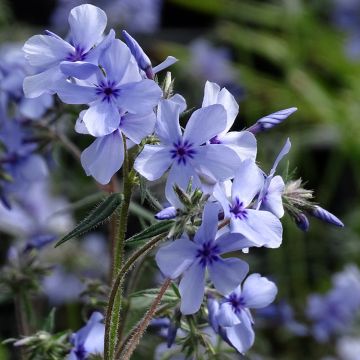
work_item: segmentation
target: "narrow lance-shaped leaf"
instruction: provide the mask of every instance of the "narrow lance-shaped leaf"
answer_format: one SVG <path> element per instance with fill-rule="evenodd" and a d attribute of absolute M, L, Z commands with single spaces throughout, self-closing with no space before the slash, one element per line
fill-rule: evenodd
<path fill-rule="evenodd" d="M 170 230 L 175 223 L 176 222 L 172 220 L 168 220 L 166 221 L 162 221 L 150 226 L 150 227 L 135 235 L 126 240 L 126 244 L 130 244 L 132 245 L 135 243 L 140 242 L 144 240 L 161 234 L 170 231 Z"/>
<path fill-rule="evenodd" d="M 103 222 L 111 216 L 121 203 L 123 199 L 123 195 L 121 194 L 115 193 L 110 195 L 105 199 L 84 219 L 70 232 L 61 239 L 55 246 L 56 247 L 73 238 L 81 235 L 89 231 Z"/>

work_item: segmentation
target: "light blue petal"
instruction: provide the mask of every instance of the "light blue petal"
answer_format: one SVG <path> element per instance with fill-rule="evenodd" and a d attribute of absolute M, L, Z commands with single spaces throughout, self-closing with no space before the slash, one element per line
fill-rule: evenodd
<path fill-rule="evenodd" d="M 282 196 L 285 186 L 283 179 L 279 176 L 274 176 L 276 177 L 272 178 L 266 192 L 265 196 L 262 200 L 261 204 L 260 209 L 269 211 L 279 218 L 281 218 L 284 214 L 284 210 L 282 200 Z"/>
<path fill-rule="evenodd" d="M 180 113 L 184 112 L 186 110 L 187 106 L 186 100 L 185 99 L 182 95 L 178 94 L 174 94 L 169 100 L 179 105 L 180 109 Z"/>
<path fill-rule="evenodd" d="M 92 47 L 100 41 L 103 33 L 106 27 L 107 21 L 107 17 L 104 11 L 97 7 L 89 4 L 83 4 L 72 9 L 69 15 L 68 19 L 71 30 L 71 39 L 74 46 L 82 49 L 85 53 L 89 51 Z"/>
<path fill-rule="evenodd" d="M 98 61 L 105 70 L 107 79 L 116 83 L 119 83 L 124 76 L 128 68 L 131 56 L 130 50 L 128 48 L 122 41 L 116 39 L 111 42 L 111 45 L 107 49 L 107 50 L 103 52 Z"/>
<path fill-rule="evenodd" d="M 233 95 L 225 88 L 223 88 L 218 95 L 217 104 L 223 105 L 227 113 L 227 124 L 225 130 L 221 133 L 223 134 L 227 133 L 229 131 L 233 124 L 238 114 L 239 110 L 239 106 L 236 101 Z"/>
<path fill-rule="evenodd" d="M 63 102 L 67 104 L 88 104 L 94 101 L 97 97 L 96 92 L 96 88 L 91 86 L 83 86 L 67 81 L 59 81 L 56 85 L 56 91 L 58 95 Z"/>
<path fill-rule="evenodd" d="M 219 325 L 225 327 L 229 327 L 234 326 L 240 323 L 241 321 L 234 311 L 234 310 L 230 302 L 226 301 L 220 305 L 219 310 L 217 316 L 217 320 Z"/>
<path fill-rule="evenodd" d="M 103 354 L 104 350 L 104 349 L 105 328 L 104 324 L 98 323 L 94 323 L 96 324 L 93 324 L 84 344 L 84 348 L 87 352 L 89 354 Z"/>
<path fill-rule="evenodd" d="M 226 335 L 229 341 L 236 350 L 242 354 L 246 353 L 250 348 L 253 344 L 255 339 L 255 334 L 252 328 L 250 320 L 245 320 L 240 324 L 230 327 L 226 327 L 225 330 Z M 243 319 L 247 319 L 244 316 Z"/>
<path fill-rule="evenodd" d="M 153 132 L 155 126 L 156 120 L 156 114 L 152 111 L 151 113 L 143 115 L 133 114 L 128 113 L 121 117 L 120 125 L 119 127 L 125 135 L 129 138 L 134 142 L 138 144 L 143 140 L 143 138 L 149 135 Z"/>
<path fill-rule="evenodd" d="M 107 135 L 118 129 L 120 122 L 120 116 L 117 106 L 112 102 L 102 101 L 98 101 L 91 104 L 89 108 L 84 115 L 83 120 L 90 134 L 97 137 Z"/>
<path fill-rule="evenodd" d="M 245 249 L 250 247 L 257 246 L 257 245 L 250 241 L 242 235 L 237 233 L 226 233 L 217 238 L 216 240 L 216 244 L 219 248 L 220 254 L 225 254 L 231 252 Z"/>
<path fill-rule="evenodd" d="M 60 64 L 60 70 L 67 76 L 76 77 L 74 78 L 81 79 L 86 79 L 99 70 L 98 66 L 97 65 L 82 61 L 70 62 L 72 61 L 62 61 Z"/>
<path fill-rule="evenodd" d="M 123 109 L 136 114 L 147 114 L 151 112 L 158 103 L 162 95 L 162 92 L 159 86 L 152 80 L 146 80 L 148 79 L 137 82 L 122 85 L 119 87 L 120 91 L 120 95 L 118 98 L 118 105 Z"/>
<path fill-rule="evenodd" d="M 85 134 L 89 135 L 89 132 L 87 128 L 86 127 L 85 123 L 83 121 L 83 116 L 85 115 L 86 111 L 87 110 L 82 110 L 84 111 L 81 111 L 77 120 L 76 119 L 75 127 L 75 131 L 80 134 Z"/>
<path fill-rule="evenodd" d="M 219 308 L 220 306 L 217 300 L 213 299 L 212 297 L 208 297 L 207 304 L 208 311 L 209 317 L 209 323 L 216 333 L 218 333 L 219 329 L 219 325 L 217 317 L 218 317 Z"/>
<path fill-rule="evenodd" d="M 204 95 L 202 105 L 203 108 L 212 105 L 217 104 L 218 98 L 219 93 L 221 89 L 219 85 L 214 82 L 206 81 L 204 89 Z"/>
<path fill-rule="evenodd" d="M 257 142 L 255 136 L 251 133 L 247 131 L 242 131 L 238 132 L 230 132 L 218 138 L 221 143 L 231 147 L 237 154 L 242 161 L 247 159 L 251 159 L 255 161 L 257 152 Z"/>
<path fill-rule="evenodd" d="M 157 122 L 155 130 L 156 135 L 158 136 L 161 142 L 167 144 L 171 145 L 178 142 L 181 137 L 181 132 L 179 122 L 179 116 L 181 108 L 181 105 L 178 104 L 177 101 L 166 100 L 162 100 L 159 104 L 157 114 Z"/>
<path fill-rule="evenodd" d="M 167 277 L 174 279 L 181 275 L 185 271 L 192 265 L 196 258 L 197 247 L 194 243 L 189 240 L 184 238 L 179 238 L 181 239 L 176 240 L 165 246 L 161 247 L 158 251 L 156 255 L 156 261 L 158 266 L 163 274 Z"/>
<path fill-rule="evenodd" d="M 280 246 L 282 241 L 282 225 L 278 218 L 270 212 L 247 209 L 247 219 L 241 219 L 231 218 L 231 232 L 235 233 L 239 233 L 258 246 L 263 246 L 272 248 L 276 248 Z"/>
<path fill-rule="evenodd" d="M 168 147 L 157 145 L 145 145 L 142 151 L 136 159 L 134 165 L 135 170 L 147 179 L 153 181 L 161 177 L 164 173 L 170 166 L 172 162 L 171 155 Z"/>
<path fill-rule="evenodd" d="M 106 136 L 97 138 L 89 147 L 85 149 L 81 155 L 81 162 L 86 174 L 94 177 L 96 181 L 103 185 L 108 184 L 110 181 L 112 176 L 121 168 L 124 158 L 124 151 L 123 142 L 121 134 L 118 131 Z"/>
<path fill-rule="evenodd" d="M 197 145 L 201 145 L 205 143 L 217 135 L 225 129 L 226 125 L 226 113 L 225 108 L 221 105 L 212 105 L 207 107 L 196 110 L 191 116 L 186 126 L 184 133 L 184 140 L 186 140 L 191 144 Z"/>
<path fill-rule="evenodd" d="M 167 68 L 172 65 L 178 61 L 179 60 L 172 56 L 168 56 L 163 62 L 154 67 L 153 68 L 153 73 L 155 74 Z"/>
<path fill-rule="evenodd" d="M 52 67 L 59 64 L 61 61 L 66 60 L 67 57 L 74 52 L 74 48 L 69 44 L 62 39 L 47 35 L 36 35 L 27 40 L 23 48 L 25 53 L 25 57 L 32 66 L 37 67 L 46 68 Z"/>
<path fill-rule="evenodd" d="M 215 242 L 215 237 L 217 233 L 218 227 L 218 216 L 220 208 L 218 204 L 214 203 L 207 203 L 204 208 L 202 219 L 202 223 L 195 235 L 194 240 L 196 243 L 200 244 L 208 242 Z"/>
<path fill-rule="evenodd" d="M 233 291 L 242 281 L 248 273 L 249 267 L 247 263 L 242 260 L 234 258 L 221 259 L 221 258 L 216 261 L 214 261 L 210 264 L 208 266 L 210 277 L 216 289 L 223 295 L 227 295 Z"/>
<path fill-rule="evenodd" d="M 283 147 L 275 160 L 275 161 L 271 170 L 269 176 L 273 176 L 279 163 L 285 155 L 287 155 L 291 148 L 291 143 L 289 137 L 286 141 L 285 145 Z"/>
<path fill-rule="evenodd" d="M 195 313 L 199 310 L 203 300 L 205 287 L 205 269 L 196 261 L 190 268 L 186 270 L 181 281 L 180 280 L 179 289 L 181 296 L 181 303 L 180 310 L 182 314 L 187 315 Z"/>
<path fill-rule="evenodd" d="M 192 162 L 195 164 L 200 176 L 201 175 L 205 175 L 215 179 L 219 181 L 224 181 L 234 177 L 236 170 L 240 167 L 241 161 L 236 152 L 225 145 L 219 144 L 215 144 L 213 145 L 208 145 L 196 147 L 196 153 Z"/>
<path fill-rule="evenodd" d="M 267 306 L 273 302 L 276 296 L 277 292 L 277 288 L 275 284 L 259 274 L 251 274 L 245 281 L 243 285 L 242 292 L 242 296 L 244 300 L 246 307 L 251 308 L 262 308 Z"/>
<path fill-rule="evenodd" d="M 58 83 L 62 78 L 65 83 L 65 76 L 60 70 L 58 66 L 55 66 L 45 71 L 35 75 L 29 76 L 24 78 L 23 88 L 25 97 L 30 98 L 36 98 L 46 93 L 52 94 L 54 93 Z"/>
<path fill-rule="evenodd" d="M 233 182 L 232 191 L 231 197 L 233 202 L 238 198 L 243 203 L 244 207 L 249 206 L 254 197 L 259 193 L 262 187 L 264 182 L 264 178 L 260 170 L 257 166 L 253 160 L 249 159 L 242 162 L 238 168 Z"/>

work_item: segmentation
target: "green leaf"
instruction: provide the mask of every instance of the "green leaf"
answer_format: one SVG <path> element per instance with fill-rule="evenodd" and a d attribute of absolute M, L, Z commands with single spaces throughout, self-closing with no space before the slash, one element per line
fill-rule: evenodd
<path fill-rule="evenodd" d="M 169 232 L 172 227 L 175 223 L 175 221 L 173 220 L 164 220 L 152 225 L 143 231 L 133 236 L 126 240 L 126 244 L 134 244 L 155 236 L 165 233 Z"/>
<path fill-rule="evenodd" d="M 91 211 L 89 215 L 84 219 L 70 232 L 61 239 L 55 246 L 56 247 L 73 238 L 81 235 L 89 231 L 103 222 L 111 216 L 121 203 L 123 200 L 123 194 L 115 193 L 110 195 L 99 204 L 95 209 Z"/>
<path fill-rule="evenodd" d="M 52 309 L 49 314 L 45 320 L 44 325 L 43 323 L 42 330 L 43 330 L 49 333 L 53 333 L 53 332 L 55 328 L 55 318 L 56 308 L 52 308 Z"/>

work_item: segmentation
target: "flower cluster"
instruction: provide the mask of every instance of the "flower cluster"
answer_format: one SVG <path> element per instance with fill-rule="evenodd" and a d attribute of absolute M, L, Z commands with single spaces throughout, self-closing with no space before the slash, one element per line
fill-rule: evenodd
<path fill-rule="evenodd" d="M 32 72 L 24 79 L 24 94 L 31 99 L 57 94 L 63 103 L 86 106 L 79 114 L 75 127 L 76 132 L 92 136 L 95 141 L 81 153 L 81 163 L 86 173 L 102 184 L 108 184 L 123 165 L 133 167 L 133 178 L 151 181 L 159 180 L 166 172 L 165 195 L 171 206 L 157 214 L 157 219 L 174 219 L 176 230 L 168 234 L 168 242 L 159 249 L 156 255 L 157 266 L 168 281 L 180 279 L 178 290 L 181 299 L 180 314 L 189 316 L 204 308 L 207 299 L 210 324 L 217 333 L 240 353 L 245 353 L 254 343 L 253 319 L 250 309 L 263 308 L 273 302 L 277 292 L 275 284 L 259 274 L 248 275 L 250 265 L 243 259 L 250 248 L 277 248 L 281 245 L 283 230 L 281 220 L 287 210 L 297 221 L 305 212 L 342 227 L 341 222 L 331 214 L 308 200 L 308 192 L 276 174 L 279 163 L 290 152 L 291 142 L 287 139 L 269 172 L 263 171 L 257 163 L 257 141 L 255 135 L 278 125 L 298 109 L 291 107 L 263 117 L 246 130 L 238 132 L 231 130 L 239 111 L 239 107 L 233 95 L 226 89 L 213 82 L 206 81 L 202 106 L 196 110 L 188 110 L 185 99 L 172 91 L 173 82 L 165 80 L 162 89 L 158 84 L 156 74 L 177 61 L 171 56 L 155 68 L 136 40 L 123 30 L 124 42 L 117 38 L 114 29 L 105 34 L 107 17 L 103 10 L 85 3 L 72 9 L 69 16 L 70 31 L 66 40 L 49 31 L 42 35 L 35 35 L 26 42 L 23 49 Z M 83 359 L 88 354 L 87 335 L 94 326 L 102 331 L 101 316 L 97 314 L 90 319 L 88 326 L 75 336 L 71 358 Z M 190 114 L 185 127 L 179 122 Z M 96 351 L 102 351 L 101 346 L 96 346 Z"/>

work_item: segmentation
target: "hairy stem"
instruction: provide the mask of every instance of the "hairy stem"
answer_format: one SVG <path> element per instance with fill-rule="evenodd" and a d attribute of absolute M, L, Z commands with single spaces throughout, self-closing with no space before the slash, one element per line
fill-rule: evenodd
<path fill-rule="evenodd" d="M 105 360 L 110 360 L 112 358 L 116 344 L 117 338 L 116 339 L 117 333 L 118 323 L 115 322 L 119 320 L 120 306 L 121 308 L 121 301 L 115 301 L 120 297 L 117 296 L 121 289 L 125 276 L 132 267 L 141 256 L 145 255 L 151 251 L 157 244 L 167 236 L 167 232 L 166 234 L 162 234 L 154 238 L 147 243 L 132 254 L 122 267 L 119 272 L 115 279 L 110 293 L 106 315 L 105 326 L 105 351 L 107 348 L 107 352 L 105 352 Z M 112 339 L 114 346 L 111 354 L 108 345 L 111 339 L 108 337 L 115 335 L 115 339 Z M 115 329 L 115 334 L 111 333 L 111 329 Z"/>
<path fill-rule="evenodd" d="M 125 136 L 123 136 L 124 150 L 124 162 L 122 167 L 123 171 L 123 191 L 124 199 L 121 205 L 119 222 L 117 230 L 117 237 L 113 243 L 112 256 L 112 283 L 120 272 L 124 261 L 124 252 L 125 238 L 127 229 L 128 215 L 132 192 L 133 187 L 133 183 L 129 167 L 129 160 Z M 113 309 L 106 311 L 111 313 L 111 322 L 105 333 L 105 343 L 104 349 L 105 359 L 112 359 L 115 349 L 117 338 L 117 334 L 120 321 L 120 313 L 122 297 L 121 291 L 121 287 L 118 287 L 113 297 L 112 305 Z"/>
<path fill-rule="evenodd" d="M 163 296 L 171 283 L 171 279 L 167 278 L 165 281 L 159 291 L 157 296 L 146 313 L 133 332 L 133 336 L 129 340 L 124 349 L 123 354 L 117 353 L 115 357 L 124 360 L 129 360 L 134 351 L 138 345 L 156 311 L 161 302 Z"/>

